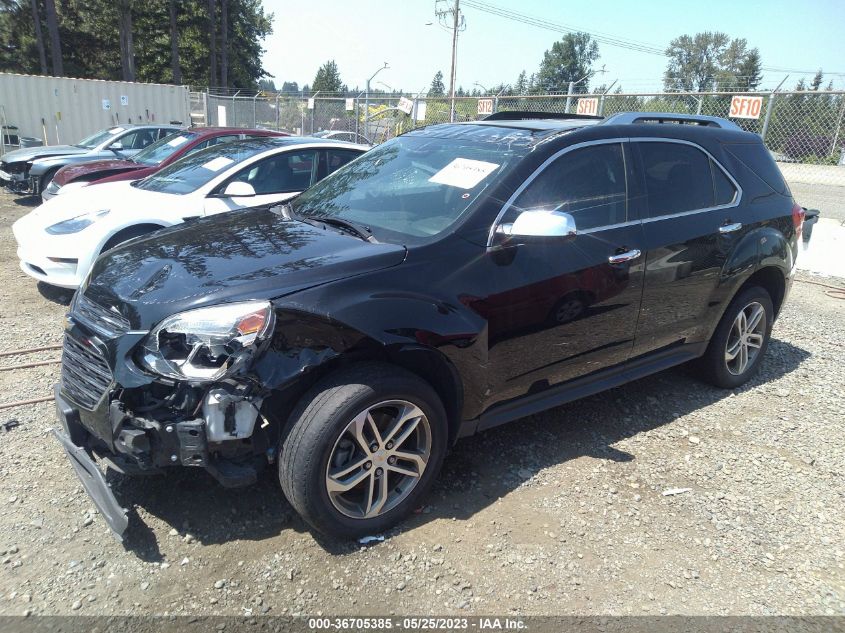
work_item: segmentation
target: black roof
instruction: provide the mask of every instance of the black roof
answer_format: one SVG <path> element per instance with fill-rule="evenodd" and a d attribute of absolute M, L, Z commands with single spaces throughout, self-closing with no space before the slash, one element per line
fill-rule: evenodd
<path fill-rule="evenodd" d="M 519 112 L 504 112 L 488 117 L 484 120 L 430 125 L 407 133 L 409 135 L 472 140 L 530 146 L 554 136 L 580 131 L 592 138 L 610 135 L 677 137 L 693 139 L 717 136 L 747 142 L 760 139 L 756 135 L 744 131 L 733 121 L 717 117 L 669 113 L 625 112 L 603 118 L 555 113 Z"/>

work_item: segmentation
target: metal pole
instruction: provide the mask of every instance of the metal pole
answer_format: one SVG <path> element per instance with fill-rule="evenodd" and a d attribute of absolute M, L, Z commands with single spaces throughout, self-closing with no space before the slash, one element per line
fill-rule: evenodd
<path fill-rule="evenodd" d="M 232 114 L 235 121 L 235 123 L 230 123 L 227 118 L 227 126 L 231 125 L 237 127 L 238 123 L 236 121 L 236 108 L 235 99 L 240 92 L 240 90 L 238 90 L 232 97 L 233 103 Z M 219 126 L 219 122 L 218 120 L 218 124 Z"/>
<path fill-rule="evenodd" d="M 254 128 L 257 126 L 256 113 L 256 105 L 258 93 L 257 92 L 255 96 L 254 94 L 253 103 L 253 123 L 252 127 Z"/>
<path fill-rule="evenodd" d="M 321 90 L 316 91 L 311 97 L 313 100 L 314 106 L 312 110 L 311 119 L 311 130 L 310 132 L 313 136 L 315 129 L 315 115 L 317 107 L 317 103 L 316 98 L 319 94 Z"/>
<path fill-rule="evenodd" d="M 459 0 L 454 0 L 453 21 L 452 53 L 451 64 L 450 87 L 450 122 L 454 122 L 456 105 L 455 100 L 456 61 L 457 43 L 460 13 L 459 4 Z"/>
<path fill-rule="evenodd" d="M 364 135 L 368 138 L 370 138 L 369 131 L 369 100 L 370 82 L 369 78 L 366 83 L 365 98 L 364 130 Z"/>
<path fill-rule="evenodd" d="M 598 116 L 603 116 L 604 105 L 606 96 L 618 81 L 618 78 L 609 86 L 601 96 L 599 104 L 598 113 L 597 111 Z"/>
<path fill-rule="evenodd" d="M 842 98 L 842 105 L 837 122 L 836 128 L 830 151 L 830 156 L 834 155 L 836 147 L 843 118 L 843 115 L 845 115 L 845 95 Z"/>
<path fill-rule="evenodd" d="M 571 102 L 571 97 L 574 91 L 575 82 L 570 81 L 568 85 L 568 91 L 566 100 L 564 113 L 568 113 L 570 108 Z"/>
<path fill-rule="evenodd" d="M 388 62 L 384 62 L 384 65 L 371 75 L 366 81 L 365 100 L 364 129 L 364 135 L 369 139 L 369 100 L 370 82 L 378 73 L 385 69 L 389 68 Z M 360 97 L 359 93 L 358 97 Z"/>
<path fill-rule="evenodd" d="M 276 130 L 280 130 L 280 93 L 276 93 Z"/>
<path fill-rule="evenodd" d="M 772 92 L 771 92 L 767 107 L 762 129 L 760 135 L 762 140 L 765 144 L 765 140 L 768 129 L 775 99 L 776 93 L 789 77 L 788 74 Z"/>

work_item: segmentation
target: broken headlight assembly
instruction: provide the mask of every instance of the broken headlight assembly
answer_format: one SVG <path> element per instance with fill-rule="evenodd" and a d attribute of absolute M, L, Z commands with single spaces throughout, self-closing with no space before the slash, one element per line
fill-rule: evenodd
<path fill-rule="evenodd" d="M 142 343 L 139 360 L 144 367 L 157 374 L 173 379 L 203 382 L 220 380 L 234 373 L 246 358 L 250 357 L 273 329 L 274 316 L 270 303 L 265 301 L 226 304 L 183 312 L 164 319 L 149 333 Z"/>

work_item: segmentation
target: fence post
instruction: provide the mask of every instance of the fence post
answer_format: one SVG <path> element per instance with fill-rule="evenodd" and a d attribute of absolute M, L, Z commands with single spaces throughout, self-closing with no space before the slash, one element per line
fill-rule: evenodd
<path fill-rule="evenodd" d="M 256 105 L 258 94 L 257 92 L 253 99 L 253 123 L 252 127 L 255 128 L 257 124 L 256 118 Z"/>
<path fill-rule="evenodd" d="M 767 133 L 771 115 L 773 110 L 776 94 L 781 87 L 790 76 L 786 75 L 776 88 L 771 92 L 769 101 L 767 104 L 767 109 L 760 135 L 763 142 L 765 143 L 765 139 Z"/>
<path fill-rule="evenodd" d="M 770 95 L 769 100 L 767 104 L 767 108 L 762 128 L 760 135 L 761 136 L 761 140 L 765 143 L 767 133 L 773 108 L 774 103 L 776 96 L 775 90 Z"/>
<path fill-rule="evenodd" d="M 571 102 L 571 98 L 574 90 L 574 82 L 570 81 L 568 85 L 568 90 L 565 104 L 565 108 L 564 113 L 569 113 L 570 106 Z"/>
<path fill-rule="evenodd" d="M 276 95 L 276 130 L 279 131 L 280 129 L 280 93 L 277 92 Z"/>
<path fill-rule="evenodd" d="M 831 142 L 830 156 L 834 156 L 839 136 L 841 125 L 843 120 L 843 116 L 845 116 L 845 95 L 840 99 L 842 99 L 842 103 L 836 125 L 836 127 L 832 143 Z"/>

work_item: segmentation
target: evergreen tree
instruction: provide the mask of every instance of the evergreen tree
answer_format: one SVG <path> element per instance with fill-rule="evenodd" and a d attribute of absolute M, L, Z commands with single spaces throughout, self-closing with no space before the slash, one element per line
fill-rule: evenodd
<path fill-rule="evenodd" d="M 443 80 L 443 75 L 442 71 L 437 71 L 432 81 L 428 94 L 429 97 L 444 97 L 446 93 L 445 90 L 445 86 Z"/>
<path fill-rule="evenodd" d="M 343 86 L 337 64 L 333 59 L 323 64 L 318 70 L 315 76 L 312 86 L 312 91 L 317 92 L 332 93 L 341 91 Z"/>
<path fill-rule="evenodd" d="M 45 10 L 40 15 L 48 27 L 42 31 L 47 58 L 54 60 L 49 73 L 82 78 L 114 80 L 124 78 L 128 61 L 134 62 L 134 78 L 139 82 L 182 83 L 203 87 L 209 82 L 210 41 L 226 42 L 227 56 L 225 60 L 229 87 L 253 89 L 267 73 L 261 65 L 262 43 L 272 32 L 273 15 L 264 13 L 261 0 L 226 0 L 226 37 L 220 31 L 223 20 L 217 18 L 214 37 L 209 37 L 209 0 L 154 0 L 150 2 L 102 0 L 48 2 L 36 0 L 36 4 Z M 0 71 L 37 74 L 45 70 L 41 67 L 31 0 L 0 0 Z M 55 8 L 56 34 L 50 32 L 50 7 Z M 121 56 L 121 30 L 133 39 L 126 38 Z M 214 76 L 223 77 L 222 66 Z M 217 63 L 223 63 L 222 55 L 216 55 Z M 215 7 L 224 0 L 211 0 Z"/>
<path fill-rule="evenodd" d="M 528 80 L 524 69 L 519 75 L 517 79 L 513 89 L 515 94 L 521 96 L 528 94 Z"/>
<path fill-rule="evenodd" d="M 580 32 L 576 33 L 568 33 L 559 41 L 554 43 L 551 49 L 545 51 L 538 75 L 539 88 L 547 92 L 567 92 L 569 83 L 581 80 L 591 72 L 592 64 L 599 56 L 598 44 L 591 37 L 588 33 Z M 578 87 L 586 89 L 586 81 Z"/>

